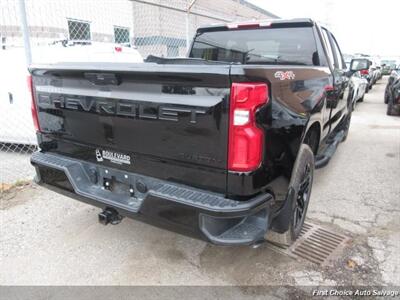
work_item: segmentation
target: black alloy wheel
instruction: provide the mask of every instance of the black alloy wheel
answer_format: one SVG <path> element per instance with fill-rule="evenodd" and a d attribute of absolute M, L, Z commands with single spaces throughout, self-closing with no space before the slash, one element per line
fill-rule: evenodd
<path fill-rule="evenodd" d="M 303 225 L 308 205 L 311 193 L 312 173 L 310 164 L 306 164 L 305 168 L 301 183 L 300 183 L 296 199 L 295 208 L 294 206 L 293 225 L 295 232 L 299 231 Z"/>

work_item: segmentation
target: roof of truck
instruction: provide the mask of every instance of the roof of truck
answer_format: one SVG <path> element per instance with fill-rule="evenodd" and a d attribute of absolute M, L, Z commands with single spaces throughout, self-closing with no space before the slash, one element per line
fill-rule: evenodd
<path fill-rule="evenodd" d="M 197 31 L 206 31 L 214 29 L 227 29 L 225 28 L 233 29 L 243 27 L 259 26 L 260 27 L 268 27 L 275 24 L 278 25 L 286 25 L 284 24 L 293 25 L 306 25 L 310 26 L 316 23 L 312 19 L 308 18 L 295 18 L 291 19 L 271 19 L 255 20 L 241 21 L 229 23 L 218 23 L 205 26 L 199 27 Z"/>

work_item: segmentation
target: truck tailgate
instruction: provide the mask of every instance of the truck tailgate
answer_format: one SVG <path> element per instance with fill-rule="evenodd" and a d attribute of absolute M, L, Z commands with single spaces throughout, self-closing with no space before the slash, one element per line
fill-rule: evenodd
<path fill-rule="evenodd" d="M 159 65 L 151 63 L 135 64 L 81 64 L 63 64 L 48 66 L 35 66 L 31 68 L 34 93 L 40 126 L 48 151 L 125 170 L 139 174 L 186 184 L 200 188 L 206 186 L 217 192 L 226 192 L 228 128 L 228 109 L 230 85 L 229 65 Z"/>

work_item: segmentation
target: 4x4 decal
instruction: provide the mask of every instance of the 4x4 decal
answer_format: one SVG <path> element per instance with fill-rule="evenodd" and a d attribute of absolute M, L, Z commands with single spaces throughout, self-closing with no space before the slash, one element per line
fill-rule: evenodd
<path fill-rule="evenodd" d="M 293 80 L 295 79 L 295 75 L 293 71 L 277 71 L 274 75 L 275 78 L 279 78 L 281 80 Z"/>

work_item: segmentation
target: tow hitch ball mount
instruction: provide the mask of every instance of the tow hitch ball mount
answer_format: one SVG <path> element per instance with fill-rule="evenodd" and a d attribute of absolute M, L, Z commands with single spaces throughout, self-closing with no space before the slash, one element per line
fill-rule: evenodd
<path fill-rule="evenodd" d="M 110 223 L 110 224 L 115 225 L 119 224 L 123 218 L 115 209 L 111 208 L 105 208 L 98 216 L 99 223 L 106 225 Z"/>

